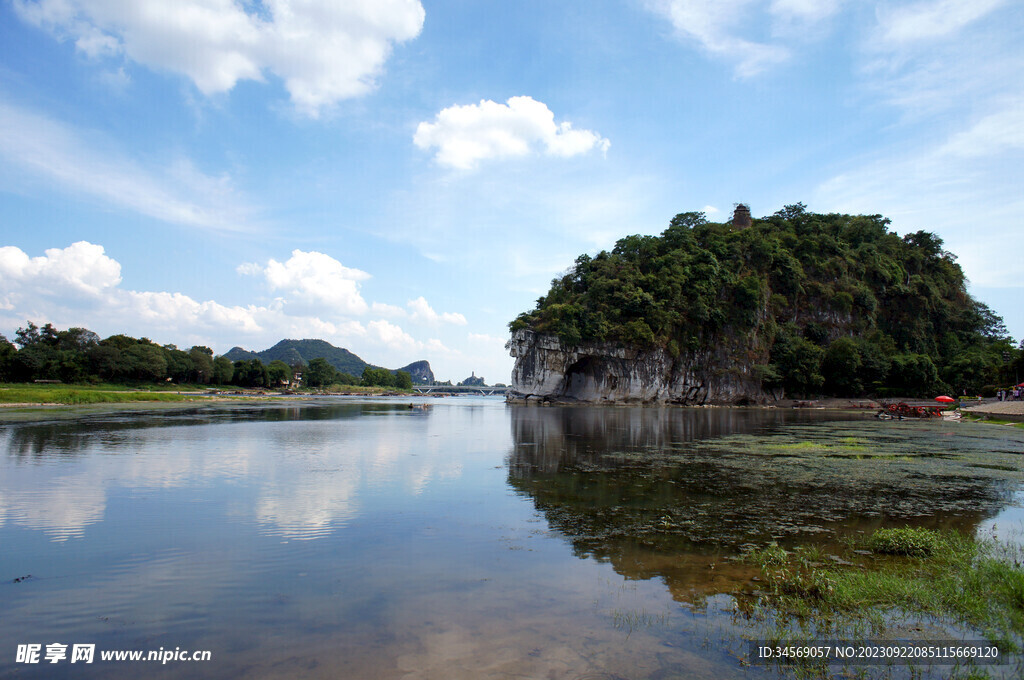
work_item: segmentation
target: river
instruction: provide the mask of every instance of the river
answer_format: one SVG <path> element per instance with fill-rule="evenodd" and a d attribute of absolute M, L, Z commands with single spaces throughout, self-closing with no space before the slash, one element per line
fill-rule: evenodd
<path fill-rule="evenodd" d="M 23 678 L 439 678 L 659 679 L 775 677 L 774 670 L 744 662 L 749 626 L 737 612 L 737 594 L 751 590 L 753 568 L 733 559 L 750 546 L 815 544 L 828 547 L 879 527 L 909 524 L 1021 540 L 1024 431 L 971 423 L 879 422 L 856 413 L 762 409 L 595 408 L 509 406 L 497 398 L 344 399 L 133 409 L 80 408 L 5 415 L 0 420 L 0 560 L 0 676 Z M 114 650 L 211 652 L 206 661 L 102 661 L 99 653 Z M 71 662 L 73 645 L 95 645 L 94 663 Z M 39 645 L 39 663 L 16 659 L 18 646 Z"/>

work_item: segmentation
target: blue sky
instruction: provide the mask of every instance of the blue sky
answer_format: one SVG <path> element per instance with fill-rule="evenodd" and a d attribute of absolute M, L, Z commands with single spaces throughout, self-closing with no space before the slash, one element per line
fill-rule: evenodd
<path fill-rule="evenodd" d="M 1024 46 L 1024 4 L 1009 0 L 920 0 L 908 2 L 835 0 L 567 0 L 470 3 L 463 0 L 0 0 L 0 332 L 9 337 L 28 320 L 89 328 L 103 336 L 122 332 L 184 347 L 204 343 L 220 354 L 237 345 L 259 351 L 286 337 L 323 338 L 379 365 L 396 367 L 425 357 L 440 379 L 460 380 L 474 371 L 491 382 L 507 382 L 512 362 L 503 349 L 507 322 L 534 302 L 580 253 L 608 248 L 627 233 L 660 233 L 674 214 L 698 209 L 724 221 L 737 201 L 749 203 L 756 217 L 802 200 L 814 212 L 882 213 L 899 233 L 924 229 L 940 234 L 966 271 L 973 293 L 1003 316 L 1012 335 L 1024 338 Z"/>

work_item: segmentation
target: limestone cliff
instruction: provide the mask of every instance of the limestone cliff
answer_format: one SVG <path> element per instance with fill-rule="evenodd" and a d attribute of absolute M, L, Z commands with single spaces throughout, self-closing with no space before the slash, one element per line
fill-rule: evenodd
<path fill-rule="evenodd" d="M 584 343 L 568 347 L 556 336 L 536 333 L 526 329 L 515 331 L 506 347 L 515 359 L 509 400 L 598 403 L 671 403 L 687 405 L 716 404 L 764 404 L 775 400 L 776 396 L 764 390 L 754 371 L 754 365 L 764 362 L 766 351 L 753 346 L 718 346 L 697 352 L 672 357 L 665 349 L 636 349 L 610 343 Z"/>

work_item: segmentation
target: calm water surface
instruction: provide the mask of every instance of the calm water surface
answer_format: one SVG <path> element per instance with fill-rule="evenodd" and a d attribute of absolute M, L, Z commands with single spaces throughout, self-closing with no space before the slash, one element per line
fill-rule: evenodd
<path fill-rule="evenodd" d="M 124 411 L 55 411 L 31 422 L 7 413 L 0 422 L 0 676 L 90 678 L 157 676 L 164 678 L 773 678 L 767 669 L 743 665 L 745 626 L 732 595 L 751 588 L 752 571 L 730 559 L 748 545 L 815 543 L 828 547 L 849 534 L 908 523 L 1020 538 L 1024 431 L 965 423 L 881 423 L 851 414 L 775 410 L 511 407 L 496 399 L 461 398 L 362 402 L 337 399 L 295 403 Z M 97 650 L 210 649 L 213 660 L 201 663 L 16 664 L 17 644 L 95 643 Z"/>

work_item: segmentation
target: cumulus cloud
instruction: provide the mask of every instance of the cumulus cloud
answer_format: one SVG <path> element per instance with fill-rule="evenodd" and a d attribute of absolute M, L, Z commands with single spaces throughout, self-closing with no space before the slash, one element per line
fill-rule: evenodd
<path fill-rule="evenodd" d="M 40 292 L 58 295 L 76 294 L 94 297 L 121 283 L 120 264 L 106 255 L 103 247 L 84 241 L 79 241 L 63 249 L 53 248 L 45 251 L 45 255 L 32 258 L 19 248 L 10 246 L 0 247 L 0 287 L 10 291 L 27 286 L 36 287 Z"/>
<path fill-rule="evenodd" d="M 371 305 L 371 309 L 372 313 L 382 316 L 395 318 L 396 317 L 404 317 L 408 316 L 406 311 L 402 308 L 398 306 L 385 303 L 373 302 Z"/>
<path fill-rule="evenodd" d="M 407 305 L 411 312 L 409 317 L 414 321 L 421 321 L 432 324 L 443 323 L 449 323 L 457 325 L 466 325 L 467 321 L 465 317 L 460 313 L 437 313 L 429 304 L 425 298 L 422 296 L 414 300 L 410 300 Z"/>
<path fill-rule="evenodd" d="M 525 156 L 532 153 L 542 153 L 553 156 L 568 157 L 586 153 L 596 148 L 605 153 L 610 145 L 610 141 L 589 130 L 577 130 L 567 121 L 555 124 L 553 112 L 544 104 L 526 95 L 509 98 L 505 104 L 483 99 L 479 104 L 455 105 L 441 110 L 432 122 L 420 122 L 413 139 L 416 146 L 424 150 L 437 149 L 435 160 L 442 165 L 459 169 L 472 169 L 484 160 Z"/>
<path fill-rule="evenodd" d="M 199 301 L 180 293 L 139 291 L 118 291 L 106 301 L 112 311 L 149 323 L 182 328 L 230 328 L 249 333 L 261 331 L 260 317 L 266 319 L 275 311 L 269 308 L 252 306 L 246 307 L 234 306 L 228 307 L 211 300 Z"/>
<path fill-rule="evenodd" d="M 269 318 L 278 312 L 270 308 L 227 306 L 211 301 L 200 302 L 180 293 L 130 291 L 121 288 L 121 264 L 106 255 L 102 245 L 81 241 L 64 248 L 48 249 L 43 256 L 31 257 L 19 248 L 10 246 L 0 248 L 0 287 L 5 293 L 1 307 L 17 320 L 41 314 L 47 317 L 76 317 L 80 312 L 83 302 L 88 303 L 91 317 L 101 319 L 118 319 L 135 323 L 141 321 L 161 327 L 178 328 L 235 328 L 245 331 L 260 330 L 260 317 Z"/>
<path fill-rule="evenodd" d="M 369 274 L 360 270 L 346 267 L 337 260 L 325 254 L 316 251 L 306 252 L 296 249 L 285 263 L 270 259 L 265 266 L 254 263 L 246 263 L 236 268 L 239 273 L 247 275 L 262 275 L 270 288 L 275 291 L 285 291 L 298 301 L 328 307 L 330 311 L 346 314 L 363 314 L 369 308 L 359 291 L 359 282 L 370 278 Z"/>
<path fill-rule="evenodd" d="M 414 350 L 419 346 L 414 338 L 398 326 L 390 323 L 385 320 L 378 320 L 367 323 L 367 329 L 373 338 L 393 349 L 400 350 Z"/>
<path fill-rule="evenodd" d="M 180 292 L 129 290 L 121 287 L 121 265 L 105 253 L 103 246 L 82 241 L 63 248 L 52 248 L 36 258 L 13 246 L 0 247 L 0 327 L 13 328 L 29 319 L 39 323 L 51 322 L 59 327 L 84 326 L 105 334 L 115 332 L 156 337 L 170 335 L 175 342 L 181 342 L 184 334 L 193 343 L 215 346 L 214 337 L 229 338 L 230 343 L 272 343 L 282 338 L 321 338 L 371 357 L 376 364 L 399 366 L 416 358 L 457 355 L 438 339 L 419 340 L 394 323 L 381 319 L 362 322 L 347 315 L 396 310 L 409 317 L 403 308 L 382 303 L 367 305 L 357 290 L 358 282 L 370 277 L 365 271 L 345 267 L 325 254 L 295 250 L 286 262 L 271 260 L 265 265 L 251 263 L 238 266 L 240 272 L 263 277 L 280 296 L 264 304 L 225 305 L 213 300 L 199 300 Z M 427 310 L 439 322 L 466 323 L 461 314 L 436 314 L 421 297 L 410 308 L 423 315 Z"/>
<path fill-rule="evenodd" d="M 14 0 L 14 8 L 24 20 L 47 30 L 60 39 L 74 42 L 77 49 L 91 57 L 120 55 L 149 68 L 185 75 L 204 95 L 230 91 L 239 80 L 263 81 L 267 72 L 281 78 L 297 110 L 313 117 L 338 100 L 360 96 L 373 88 L 394 45 L 415 38 L 422 29 L 425 13 L 419 0 L 363 0 L 340 2 L 333 0 L 264 0 L 261 4 L 219 0 Z"/>
<path fill-rule="evenodd" d="M 19 172 L 6 178 L 7 183 L 24 181 L 25 176 L 43 180 L 48 191 L 55 187 L 80 194 L 169 223 L 227 231 L 249 230 L 250 210 L 236 192 L 229 175 L 211 176 L 196 169 L 189 161 L 180 159 L 162 168 L 147 168 L 120 153 L 114 145 L 85 141 L 86 136 L 68 126 L 32 112 L 0 103 L 0 157 Z"/>

